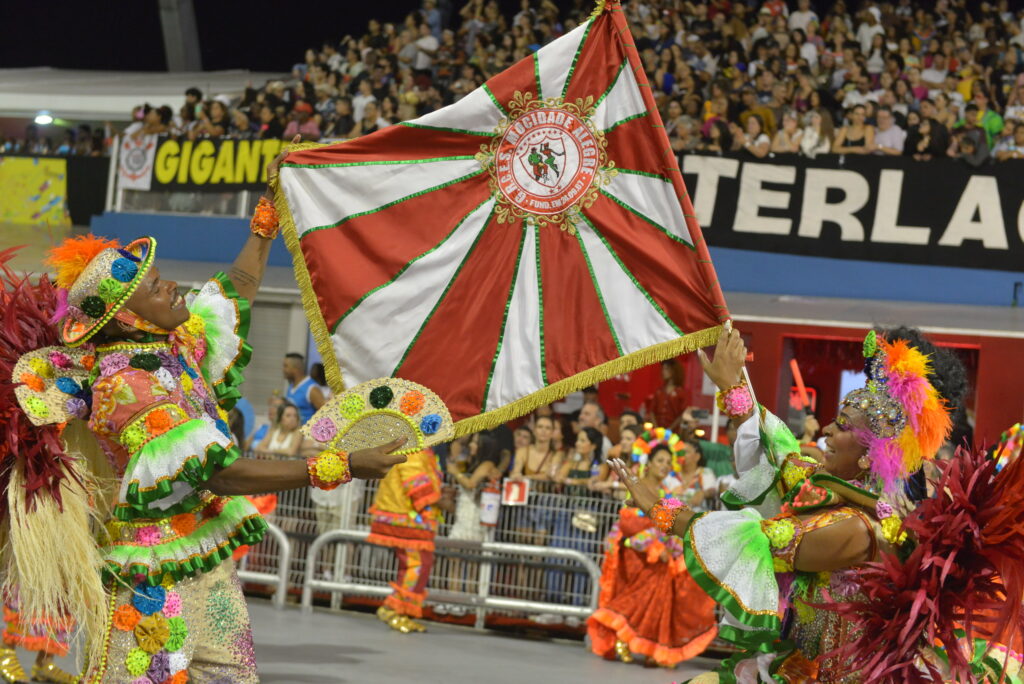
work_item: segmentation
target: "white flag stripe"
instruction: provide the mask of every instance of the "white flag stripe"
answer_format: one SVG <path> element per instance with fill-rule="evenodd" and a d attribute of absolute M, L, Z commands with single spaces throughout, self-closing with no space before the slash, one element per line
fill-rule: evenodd
<path fill-rule="evenodd" d="M 592 120 L 598 130 L 607 130 L 620 121 L 645 113 L 646 108 L 631 66 L 627 63 L 624 68 L 620 70 L 618 77 L 611 90 L 594 112 Z"/>
<path fill-rule="evenodd" d="M 496 409 L 542 389 L 545 385 L 541 371 L 541 355 L 539 329 L 539 316 L 540 306 L 537 268 L 536 227 L 529 222 L 503 333 L 502 344 L 493 372 L 484 410 Z"/>
<path fill-rule="evenodd" d="M 466 130 L 485 133 L 492 133 L 504 115 L 496 106 L 488 94 L 480 87 L 470 92 L 467 96 L 452 104 L 408 122 L 420 126 Z"/>
<path fill-rule="evenodd" d="M 613 323 L 615 333 L 624 354 L 629 354 L 659 343 L 678 338 L 679 334 L 672 328 L 616 259 L 609 249 L 587 222 L 580 219 L 576 225 L 585 247 L 609 317 Z"/>
<path fill-rule="evenodd" d="M 280 169 L 281 185 L 288 199 L 295 225 L 300 237 L 311 229 L 337 224 L 343 219 L 375 210 L 407 197 L 439 186 L 481 169 L 480 164 L 473 158 L 416 163 L 401 163 L 346 167 L 305 168 L 287 167 Z"/>
<path fill-rule="evenodd" d="M 610 195 L 636 212 L 645 216 L 673 235 L 691 245 L 693 244 L 679 201 L 676 197 L 673 185 L 658 178 L 629 173 L 618 173 L 612 181 L 602 189 Z"/>
<path fill-rule="evenodd" d="M 375 378 L 391 376 L 406 350 L 433 309 L 484 227 L 494 205 L 492 198 L 469 214 L 443 244 L 411 265 L 394 281 L 370 295 L 339 324 L 331 338 L 347 387 Z"/>
<path fill-rule="evenodd" d="M 541 99 L 546 98 L 561 97 L 574 59 L 588 27 L 592 23 L 588 20 L 569 33 L 541 48 L 535 55 L 537 62 L 537 71 L 540 77 L 540 86 L 541 92 L 537 95 Z"/>

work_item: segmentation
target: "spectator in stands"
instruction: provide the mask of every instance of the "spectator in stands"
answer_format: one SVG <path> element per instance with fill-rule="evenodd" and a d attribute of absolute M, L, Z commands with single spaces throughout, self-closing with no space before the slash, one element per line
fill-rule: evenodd
<path fill-rule="evenodd" d="M 299 409 L 302 424 L 307 423 L 312 416 L 325 402 L 325 398 L 320 387 L 306 372 L 305 360 L 303 355 L 293 352 L 285 355 L 282 366 L 283 376 L 289 385 L 284 398 Z"/>
<path fill-rule="evenodd" d="M 390 126 L 390 122 L 381 116 L 376 101 L 369 101 L 364 105 L 363 112 L 363 118 L 357 122 L 352 132 L 353 137 L 369 134 Z"/>
<path fill-rule="evenodd" d="M 665 427 L 675 431 L 678 427 L 678 423 L 690 400 L 689 394 L 685 387 L 685 375 L 683 367 L 678 359 L 667 359 L 661 363 L 662 385 L 644 402 L 643 411 L 646 418 L 658 427 Z"/>
<path fill-rule="evenodd" d="M 169 133 L 172 116 L 172 111 L 169 106 L 165 105 L 158 108 L 153 108 L 147 102 L 142 109 L 142 113 L 141 125 L 135 128 L 131 134 L 135 138 L 147 135 L 159 135 Z"/>
<path fill-rule="evenodd" d="M 870 154 L 874 148 L 874 139 L 875 131 L 874 127 L 865 123 L 866 115 L 866 108 L 862 105 L 857 105 L 847 111 L 848 124 L 840 128 L 833 143 L 832 152 L 840 154 Z"/>
<path fill-rule="evenodd" d="M 1011 159 L 1024 159 L 1024 126 L 1018 122 L 1015 122 L 1012 141 L 1006 143 L 996 147 L 995 154 L 996 160 L 1001 162 Z M 1009 127 L 1010 121 L 1006 121 Z"/>
<path fill-rule="evenodd" d="M 300 430 L 301 424 L 299 409 L 293 404 L 284 401 L 278 408 L 275 424 L 270 428 L 265 436 L 256 446 L 256 451 L 290 457 L 297 456 L 304 438 Z"/>
<path fill-rule="evenodd" d="M 955 130 L 949 150 L 949 156 L 962 160 L 970 166 L 977 168 L 989 161 L 989 151 L 985 131 L 978 126 L 978 110 L 976 104 L 972 103 L 965 108 L 965 117 L 962 126 Z"/>
<path fill-rule="evenodd" d="M 770 152 L 771 140 L 765 131 L 761 117 L 756 114 L 751 114 L 746 121 L 746 126 L 745 137 L 743 141 L 742 148 L 756 158 L 764 158 Z"/>
<path fill-rule="evenodd" d="M 676 465 L 678 469 L 678 477 L 673 478 L 677 483 L 670 491 L 693 509 L 698 511 L 705 510 L 705 499 L 714 496 L 717 492 L 717 478 L 712 470 L 708 468 L 700 444 L 693 438 L 686 440 L 682 457 Z"/>
<path fill-rule="evenodd" d="M 525 425 L 521 425 L 514 430 L 513 435 L 513 444 L 517 452 L 522 449 L 528 448 L 534 442 L 534 437 L 533 432 L 529 426 Z"/>
<path fill-rule="evenodd" d="M 874 153 L 881 155 L 898 156 L 903 155 L 907 135 L 906 131 L 896 124 L 892 108 L 883 106 L 878 109 L 877 117 L 878 127 L 875 137 Z"/>
<path fill-rule="evenodd" d="M 482 542 L 486 539 L 485 530 L 480 523 L 480 489 L 488 481 L 496 482 L 501 476 L 498 466 L 498 444 L 494 438 L 484 433 L 472 435 L 468 444 L 468 460 L 463 468 L 449 463 L 448 474 L 458 485 L 455 503 L 455 520 L 448 534 L 449 539 Z M 465 563 L 457 558 L 452 558 L 449 567 L 448 591 L 470 592 L 469 585 L 465 580 L 464 572 L 469 577 L 476 577 L 476 563 Z M 448 607 L 446 612 L 462 613 L 458 608 Z"/>
<path fill-rule="evenodd" d="M 909 133 L 905 146 L 905 151 L 915 159 L 921 161 L 944 157 L 949 146 L 949 139 L 948 130 L 934 119 L 923 117 L 916 131 Z"/>
<path fill-rule="evenodd" d="M 783 125 L 776 135 L 771 145 L 772 153 L 795 154 L 800 152 L 800 145 L 803 133 L 798 124 L 798 113 L 794 110 L 787 110 L 783 115 L 782 121 Z"/>
<path fill-rule="evenodd" d="M 293 112 L 293 117 L 285 128 L 284 133 L 284 139 L 290 139 L 296 135 L 301 135 L 302 141 L 307 142 L 320 140 L 321 132 L 316 120 L 312 118 L 314 110 L 313 106 L 305 101 L 300 101 L 296 103 Z"/>
<path fill-rule="evenodd" d="M 230 126 L 227 104 L 221 99 L 213 99 L 200 112 L 198 122 L 191 132 L 191 137 L 203 137 L 218 138 L 227 134 Z"/>
<path fill-rule="evenodd" d="M 805 116 L 806 123 L 800 141 L 800 153 L 812 159 L 821 154 L 826 154 L 831 152 L 834 133 L 832 119 L 828 111 L 819 107 L 808 112 Z"/>
<path fill-rule="evenodd" d="M 259 115 L 259 127 L 257 133 L 258 139 L 284 139 L 284 126 L 276 114 L 273 107 L 269 104 L 265 103 L 258 107 Z"/>
<path fill-rule="evenodd" d="M 339 97 L 334 103 L 334 111 L 327 118 L 327 122 L 322 134 L 326 138 L 347 139 L 351 136 L 356 124 L 352 111 L 352 101 L 347 97 Z"/>
<path fill-rule="evenodd" d="M 185 106 L 191 109 L 193 113 L 193 118 L 197 115 L 202 105 L 203 99 L 203 94 L 201 90 L 195 87 L 190 87 L 185 92 Z"/>
<path fill-rule="evenodd" d="M 971 101 L 975 108 L 973 116 L 976 117 L 976 125 L 983 130 L 987 147 L 992 149 L 996 137 L 1001 132 L 1004 125 L 1003 118 L 996 112 L 990 108 L 990 101 L 986 90 L 980 86 L 974 88 L 974 93 Z M 966 118 L 972 116 L 969 105 L 965 110 L 965 117 L 955 124 L 954 128 L 964 127 Z"/>
<path fill-rule="evenodd" d="M 254 430 L 243 442 L 238 442 L 243 445 L 246 451 L 253 449 L 253 447 L 263 441 L 269 430 L 277 424 L 279 410 L 284 403 L 284 399 L 275 391 L 268 399 L 268 407 L 267 422 Z"/>

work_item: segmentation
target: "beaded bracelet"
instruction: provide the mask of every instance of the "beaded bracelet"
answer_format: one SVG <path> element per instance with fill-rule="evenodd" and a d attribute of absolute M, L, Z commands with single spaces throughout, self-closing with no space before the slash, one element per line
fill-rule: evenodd
<path fill-rule="evenodd" d="M 652 507 L 649 516 L 659 530 L 667 534 L 671 534 L 677 517 L 686 507 L 680 500 L 672 498 L 662 498 Z"/>
<path fill-rule="evenodd" d="M 265 196 L 261 196 L 254 211 L 250 226 L 251 232 L 255 235 L 267 239 L 273 239 L 277 236 L 279 228 L 279 218 L 275 208 L 273 202 Z"/>
<path fill-rule="evenodd" d="M 329 491 L 343 484 L 351 481 L 352 477 L 348 453 L 344 451 L 337 451 L 328 449 L 321 452 L 318 456 L 307 458 L 307 469 L 311 486 L 320 489 Z"/>
<path fill-rule="evenodd" d="M 719 409 L 730 418 L 735 418 L 743 416 L 751 412 L 754 407 L 750 392 L 745 384 L 741 383 L 717 393 L 716 398 Z"/>

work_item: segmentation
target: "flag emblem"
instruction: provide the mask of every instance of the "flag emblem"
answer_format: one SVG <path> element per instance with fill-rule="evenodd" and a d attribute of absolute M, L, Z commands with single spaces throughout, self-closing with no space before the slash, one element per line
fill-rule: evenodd
<path fill-rule="evenodd" d="M 592 124 L 593 98 L 566 104 L 560 98 L 534 99 L 530 93 L 517 92 L 510 106 L 509 117 L 498 126 L 490 145 L 482 145 L 478 160 L 492 173 L 492 184 L 502 205 L 498 208 L 499 220 L 535 215 L 539 223 L 554 222 L 573 232 L 573 223 L 564 221 L 565 215 L 579 205 L 588 206 L 595 200 L 600 186 L 611 180 L 615 173 L 607 158 L 603 134 Z"/>

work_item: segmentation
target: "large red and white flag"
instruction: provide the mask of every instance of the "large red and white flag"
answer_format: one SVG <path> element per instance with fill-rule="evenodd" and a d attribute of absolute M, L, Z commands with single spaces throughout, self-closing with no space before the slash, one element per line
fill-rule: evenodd
<path fill-rule="evenodd" d="M 355 140 L 326 146 L 301 146 L 282 163 L 277 204 L 314 334 L 334 390 L 380 377 L 398 376 L 427 386 L 446 402 L 460 435 L 490 427 L 597 381 L 713 343 L 727 312 L 707 250 L 619 3 L 610 1 L 590 20 L 503 72 L 451 106 Z"/>

